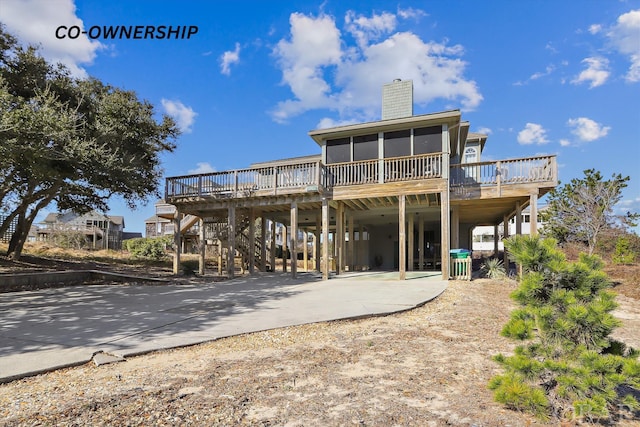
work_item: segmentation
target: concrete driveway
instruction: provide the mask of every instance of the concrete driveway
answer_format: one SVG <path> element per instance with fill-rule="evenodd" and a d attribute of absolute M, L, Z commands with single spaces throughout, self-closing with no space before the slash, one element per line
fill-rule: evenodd
<path fill-rule="evenodd" d="M 285 274 L 261 274 L 201 285 L 92 285 L 0 294 L 0 383 L 58 368 L 86 363 L 99 352 L 122 357 L 163 349 L 195 344 L 229 336 L 287 326 L 333 320 L 392 313 L 416 307 L 436 297 L 446 289 L 446 281 L 442 281 L 439 273 L 413 272 L 405 282 L 397 280 L 397 273 L 351 273 L 325 281 L 310 273 L 301 273 L 296 280 Z"/>

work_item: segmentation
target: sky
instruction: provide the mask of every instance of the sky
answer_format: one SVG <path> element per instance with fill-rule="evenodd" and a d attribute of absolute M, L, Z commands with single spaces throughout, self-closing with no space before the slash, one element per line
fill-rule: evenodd
<path fill-rule="evenodd" d="M 21 42 L 39 45 L 41 54 L 50 61 L 62 62 L 78 77 L 93 76 L 108 84 L 132 91 L 154 105 L 159 119 L 163 113 L 174 117 L 182 132 L 175 152 L 162 155 L 165 176 L 247 168 L 251 163 L 320 153 L 320 149 L 307 134 L 314 129 L 381 119 L 381 87 L 397 78 L 414 80 L 414 115 L 459 109 L 473 131 L 489 135 L 481 160 L 491 160 L 557 154 L 561 183 L 583 177 L 584 169 L 596 168 L 608 179 L 616 172 L 631 178 L 616 212 L 640 211 L 640 1 L 593 0 L 449 1 L 355 1 L 349 0 L 303 1 L 197 1 L 1 0 L 0 20 Z M 110 202 L 110 214 L 125 216 L 126 232 L 144 231 L 144 220 L 154 214 L 154 201 L 130 211 L 121 199 Z M 142 27 L 138 37 L 105 37 L 105 27 Z M 56 210 L 52 204 L 40 216 Z M 167 36 L 168 26 L 175 32 Z"/>

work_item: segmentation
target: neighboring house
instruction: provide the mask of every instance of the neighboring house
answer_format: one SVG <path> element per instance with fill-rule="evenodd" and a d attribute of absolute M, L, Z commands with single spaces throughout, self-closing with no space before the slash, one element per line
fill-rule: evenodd
<path fill-rule="evenodd" d="M 274 254 L 275 240 L 266 233 L 267 224 L 285 224 L 289 230 L 288 236 L 297 236 L 299 230 L 314 236 L 314 242 L 331 242 L 314 246 L 315 266 L 326 280 L 331 270 L 337 272 L 376 269 L 398 271 L 402 280 L 410 270 L 440 269 L 443 279 L 450 278 L 450 249 L 472 247 L 472 229 L 478 226 L 496 226 L 518 215 L 529 205 L 532 216 L 536 214 L 538 199 L 557 185 L 557 164 L 555 155 L 488 161 L 482 161 L 482 153 L 487 140 L 487 135 L 470 132 L 470 122 L 463 121 L 459 110 L 413 116 L 412 81 L 395 81 L 383 87 L 382 120 L 315 130 L 308 133 L 318 147 L 319 155 L 255 164 L 245 169 L 166 178 L 165 204 L 157 207 L 157 215 L 181 223 L 186 220 L 203 223 L 202 237 L 209 240 L 208 229 L 226 233 L 228 275 L 234 276 L 233 257 L 239 252 L 248 255 L 249 270 L 274 268 Z M 174 272 L 178 273 L 180 257 L 178 253 L 174 260 Z M 261 222 L 262 233 L 255 232 L 258 218 Z M 295 245 L 290 245 L 293 259 L 297 257 Z M 174 239 L 180 243 L 181 233 L 175 232 Z M 292 274 L 296 275 L 296 266 L 292 263 Z"/>
<path fill-rule="evenodd" d="M 50 213 L 39 226 L 37 232 L 37 240 L 43 241 L 47 240 L 56 233 L 67 232 L 81 232 L 85 236 L 90 247 L 96 249 L 114 249 L 118 250 L 122 248 L 123 232 L 125 225 L 124 218 L 121 216 L 106 215 L 96 211 L 92 211 L 84 214 L 79 214 L 69 211 L 61 213 Z"/>
<path fill-rule="evenodd" d="M 504 250 L 504 246 L 503 239 L 516 234 L 530 235 L 532 229 L 530 209 L 528 207 L 521 212 L 521 232 L 517 233 L 516 216 L 512 217 L 508 222 L 508 233 L 505 237 L 504 228 L 504 223 L 497 226 L 478 226 L 473 229 L 472 248 L 474 254 L 483 255 L 494 255 Z M 537 219 L 535 229 L 540 230 L 544 227 L 544 223 Z M 541 212 L 545 210 L 547 206 L 541 206 L 538 211 L 538 218 Z"/>

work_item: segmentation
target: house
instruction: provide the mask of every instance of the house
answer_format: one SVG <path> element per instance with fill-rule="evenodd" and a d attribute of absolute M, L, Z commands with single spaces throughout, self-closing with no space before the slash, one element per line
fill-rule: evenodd
<path fill-rule="evenodd" d="M 123 231 L 125 227 L 124 217 L 120 216 L 105 215 L 95 210 L 81 215 L 71 211 L 60 213 L 49 213 L 41 224 L 39 224 L 37 231 L 37 240 L 41 241 L 45 241 L 53 237 L 56 233 L 73 232 L 77 232 L 82 233 L 85 237 L 89 246 L 94 249 L 113 249 L 120 250 L 122 247 L 123 235 Z"/>
<path fill-rule="evenodd" d="M 255 164 L 245 169 L 166 178 L 165 204 L 157 207 L 157 216 L 173 220 L 177 231 L 186 220 L 200 223 L 200 241 L 204 242 L 214 235 L 221 236 L 227 251 L 228 276 L 234 275 L 234 258 L 239 252 L 248 259 L 249 270 L 275 268 L 275 238 L 267 239 L 267 223 L 275 236 L 275 224 L 285 224 L 289 230 L 288 236 L 297 236 L 302 229 L 304 240 L 313 239 L 315 267 L 326 280 L 330 273 L 372 269 L 395 270 L 403 280 L 409 270 L 438 269 L 444 279 L 450 279 L 451 249 L 472 247 L 472 229 L 478 226 L 497 226 L 521 215 L 522 209 L 529 207 L 532 216 L 536 216 L 538 199 L 557 185 L 557 163 L 554 155 L 491 161 L 482 161 L 482 154 L 488 136 L 471 132 L 469 122 L 463 121 L 459 109 L 428 114 L 413 115 L 413 82 L 397 80 L 383 87 L 382 120 L 310 131 L 309 135 L 318 147 L 318 155 Z M 282 242 L 291 248 L 291 259 L 297 259 L 297 245 L 290 245 L 289 238 Z M 180 253 L 174 257 L 174 273 L 178 272 Z M 521 233 L 521 220 L 517 219 L 515 233 Z M 296 276 L 297 263 L 291 263 L 291 273 Z M 174 238 L 178 244 L 182 235 L 175 231 Z M 204 245 L 201 246 L 201 259 L 204 266 Z"/>
<path fill-rule="evenodd" d="M 474 254 L 483 255 L 494 255 L 504 250 L 504 245 L 502 237 L 504 237 L 504 223 L 497 226 L 489 226 L 483 225 L 475 227 L 472 234 L 472 249 Z M 508 229 L 507 236 L 516 234 L 529 235 L 531 234 L 532 229 L 540 230 L 544 227 L 544 223 L 538 218 L 534 219 L 536 223 L 533 227 L 529 206 L 521 211 L 521 231 L 517 234 L 516 225 L 516 221 L 515 214 L 508 222 Z M 542 205 L 538 210 L 538 217 L 547 207 Z"/>

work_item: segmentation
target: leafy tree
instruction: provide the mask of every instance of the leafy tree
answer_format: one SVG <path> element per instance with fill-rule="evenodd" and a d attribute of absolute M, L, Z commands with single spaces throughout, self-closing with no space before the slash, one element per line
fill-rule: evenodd
<path fill-rule="evenodd" d="M 617 227 L 627 228 L 635 226 L 640 214 L 628 212 L 624 215 L 618 216 L 614 215 L 613 208 L 622 198 L 622 192 L 630 178 L 624 177 L 620 174 L 613 174 L 610 180 L 604 181 L 600 172 L 593 169 L 584 170 L 585 177 L 581 179 L 574 178 L 571 182 L 553 190 L 549 194 L 548 210 L 541 214 L 542 220 L 546 222 L 543 232 L 545 236 L 554 238 L 561 243 L 569 241 L 585 242 L 588 246 L 589 255 L 592 255 L 602 233 Z"/>
<path fill-rule="evenodd" d="M 110 196 L 120 195 L 131 208 L 139 202 L 156 196 L 161 176 L 160 153 L 176 148 L 172 141 L 179 135 L 176 125 L 167 115 L 159 122 L 155 121 L 153 105 L 139 100 L 134 92 L 118 89 L 92 78 L 84 80 L 72 78 L 65 66 L 48 64 L 33 47 L 23 48 L 0 26 L 0 205 L 6 217 L 0 227 L 1 235 L 15 217 L 18 225 L 9 245 L 8 254 L 15 259 L 19 258 L 30 227 L 39 211 L 54 200 L 60 210 L 70 209 L 80 213 L 96 209 L 105 211 Z"/>
<path fill-rule="evenodd" d="M 619 404 L 634 410 L 640 408 L 640 404 L 633 394 L 621 391 L 640 387 L 640 365 L 637 352 L 608 337 L 619 322 L 611 313 L 616 307 L 613 294 L 607 290 L 612 284 L 601 269 L 603 264 L 596 256 L 581 254 L 579 261 L 571 264 L 566 261 L 562 252 L 557 249 L 555 240 L 526 236 L 515 236 L 507 240 L 506 247 L 516 262 L 522 265 L 524 273 L 519 286 L 510 296 L 519 304 L 502 330 L 502 335 L 522 342 L 511 356 L 498 355 L 494 359 L 504 367 L 506 373 L 494 377 L 489 384 L 497 401 L 515 409 L 531 412 L 541 418 L 592 419 L 609 417 L 613 409 Z"/>

